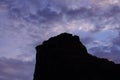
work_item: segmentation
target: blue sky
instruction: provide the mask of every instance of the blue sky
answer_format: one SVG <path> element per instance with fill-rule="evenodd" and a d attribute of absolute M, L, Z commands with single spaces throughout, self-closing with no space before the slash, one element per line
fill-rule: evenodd
<path fill-rule="evenodd" d="M 80 40 L 84 43 L 88 50 L 90 54 L 103 58 L 107 58 L 108 60 L 113 61 L 116 63 L 120 63 L 120 31 L 120 0 L 0 0 L 0 68 L 0 80 L 32 80 L 33 75 L 34 71 L 35 57 L 36 53 L 35 50 L 35 46 L 36 46 L 51 37 L 59 34 L 63 32 L 66 32 L 74 34 L 80 36 Z"/>

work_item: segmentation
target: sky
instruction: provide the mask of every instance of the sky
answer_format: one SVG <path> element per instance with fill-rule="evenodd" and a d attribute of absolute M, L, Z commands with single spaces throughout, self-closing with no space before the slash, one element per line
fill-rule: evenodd
<path fill-rule="evenodd" d="M 32 80 L 33 78 L 35 62 L 35 58 L 36 54 L 35 47 L 40 44 L 42 44 L 43 41 L 48 39 L 61 33 L 66 32 L 70 33 L 74 35 L 78 35 L 83 43 L 87 48 L 88 52 L 93 55 L 102 58 L 106 58 L 110 61 L 114 61 L 116 63 L 120 63 L 120 31 L 120 0 L 0 0 L 0 80 Z"/>

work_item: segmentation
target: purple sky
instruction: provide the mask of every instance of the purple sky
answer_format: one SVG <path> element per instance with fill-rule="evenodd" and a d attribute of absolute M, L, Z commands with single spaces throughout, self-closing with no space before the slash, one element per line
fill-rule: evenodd
<path fill-rule="evenodd" d="M 35 57 L 36 53 L 35 50 L 35 46 L 42 43 L 45 39 L 46 40 L 51 37 L 59 34 L 63 32 L 67 32 L 80 36 L 81 41 L 84 43 L 88 50 L 91 54 L 99 57 L 106 58 L 111 61 L 113 61 L 116 63 L 120 63 L 120 31 L 120 0 L 0 0 L 0 80 L 32 80 L 34 71 Z"/>

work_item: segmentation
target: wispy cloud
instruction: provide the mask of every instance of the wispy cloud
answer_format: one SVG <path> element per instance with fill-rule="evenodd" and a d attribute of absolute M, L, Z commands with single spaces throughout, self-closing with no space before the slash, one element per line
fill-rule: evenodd
<path fill-rule="evenodd" d="M 34 63 L 33 65 L 34 61 L 30 62 L 25 62 L 18 60 L 14 59 L 0 58 L 0 79 L 3 80 L 32 80 L 33 79 L 34 67 Z"/>
<path fill-rule="evenodd" d="M 6 54 L 2 56 L 7 56 L 8 53 L 9 55 L 9 50 L 8 52 L 4 51 L 5 47 L 11 47 L 7 49 L 10 49 L 11 53 L 15 57 L 23 53 L 24 48 L 29 47 L 30 48 L 30 49 L 26 49 L 29 51 L 24 52 L 29 55 L 30 51 L 29 50 L 37 45 L 36 44 L 45 40 L 52 36 L 56 35 L 63 32 L 68 32 L 82 36 L 84 35 L 81 33 L 91 34 L 90 37 L 94 39 L 93 35 L 97 32 L 103 33 L 101 32 L 111 30 L 115 32 L 119 30 L 120 21 L 119 17 L 120 9 L 120 5 L 116 5 L 120 2 L 117 0 L 114 1 L 110 0 L 106 1 L 94 0 L 74 0 L 68 1 L 70 0 L 65 0 L 64 2 L 60 0 L 50 0 L 52 1 L 46 0 L 34 0 L 36 1 L 30 0 L 23 0 L 25 1 L 17 0 L 16 1 L 10 0 L 12 1 L 6 0 L 1 0 L 0 2 L 1 6 L 0 13 L 0 33 L 5 35 L 1 35 L 2 39 L 1 38 L 1 42 L 7 43 L 3 46 L 4 50 L 3 48 L 1 51 L 5 53 Z M 99 4 L 106 5 L 110 5 L 106 9 L 103 5 L 103 7 L 99 7 L 98 2 L 100 2 Z M 83 37 L 81 38 L 87 38 L 89 36 Z M 30 45 L 33 47 L 28 46 Z M 34 55 L 35 54 L 30 54 L 32 55 Z M 12 46 L 12 47 L 9 46 L 13 45 Z"/>
<path fill-rule="evenodd" d="M 63 32 L 67 32 L 75 34 L 80 36 L 80 40 L 88 47 L 89 52 L 96 56 L 109 58 L 108 59 L 116 62 L 120 62 L 119 53 L 119 46 L 120 48 L 119 42 L 120 18 L 119 20 L 120 14 L 120 0 L 63 0 L 12 0 L 0 0 L 0 53 L 0 57 L 6 57 L 6 59 L 0 59 L 1 61 L 0 65 L 4 67 L 1 68 L 0 75 L 1 73 L 0 79 L 3 80 L 7 80 L 8 78 L 12 80 L 17 79 L 18 75 L 19 76 L 19 71 L 21 75 L 25 73 L 25 76 L 23 75 L 20 76 L 20 80 L 30 80 L 30 77 L 27 75 L 29 71 L 27 68 L 28 66 L 33 68 L 33 62 L 29 63 L 23 62 L 21 61 L 33 61 L 35 58 L 35 46 L 42 43 L 43 41 L 48 39 L 50 37 L 58 34 Z M 9 62 L 9 58 L 13 58 L 13 62 Z M 18 65 L 19 70 L 17 70 L 15 65 Z M 9 72 L 4 71 L 5 69 Z M 8 73 L 12 72 L 12 74 Z M 9 67 L 6 66 L 11 66 Z M 13 73 L 18 73 L 16 74 Z M 8 77 L 5 76 L 10 76 Z"/>

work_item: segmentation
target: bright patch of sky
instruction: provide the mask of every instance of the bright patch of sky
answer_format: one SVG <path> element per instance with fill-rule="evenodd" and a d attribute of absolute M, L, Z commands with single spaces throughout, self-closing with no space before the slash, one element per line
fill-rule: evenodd
<path fill-rule="evenodd" d="M 106 41 L 110 42 L 111 39 L 113 39 L 118 36 L 118 32 L 113 30 L 102 30 L 104 31 L 97 32 L 93 35 L 95 40 Z"/>

